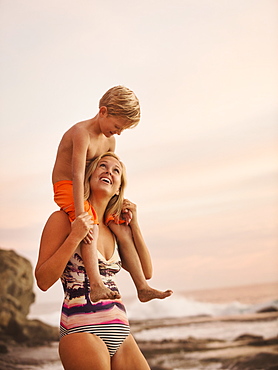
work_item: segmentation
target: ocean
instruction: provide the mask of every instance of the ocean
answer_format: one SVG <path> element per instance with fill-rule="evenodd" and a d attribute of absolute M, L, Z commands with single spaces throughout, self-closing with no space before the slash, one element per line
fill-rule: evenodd
<path fill-rule="evenodd" d="M 198 339 L 207 338 L 211 338 L 227 340 L 232 340 L 243 334 L 262 335 L 266 338 L 274 337 L 278 335 L 278 325 L 277 321 L 267 321 L 255 320 L 243 321 L 239 318 L 243 316 L 250 315 L 270 308 L 278 310 L 278 283 L 268 283 L 244 286 L 201 290 L 174 293 L 171 297 L 164 300 L 153 300 L 147 303 L 140 303 L 137 298 L 123 297 L 130 321 L 139 321 L 165 319 L 166 326 L 162 327 L 139 331 L 134 334 L 135 338 L 139 340 L 152 340 L 156 341 L 167 339 L 185 339 L 189 337 L 194 337 Z M 29 315 L 30 319 L 37 319 L 54 326 L 59 326 L 60 310 L 61 302 L 50 302 L 46 304 L 34 304 Z M 186 318 L 190 319 L 203 317 L 205 319 L 186 325 L 171 325 L 172 319 Z M 236 317 L 238 320 L 217 321 L 217 318 L 222 318 Z M 205 318 L 214 318 L 213 323 Z"/>
<path fill-rule="evenodd" d="M 171 297 L 164 300 L 154 300 L 147 303 L 140 303 L 136 297 L 123 297 L 131 324 L 131 330 L 152 369 L 156 368 L 176 370 L 205 370 L 228 369 L 237 362 L 252 361 L 246 368 L 240 365 L 240 369 L 245 368 L 258 369 L 257 363 L 260 358 L 264 365 L 259 370 L 265 369 L 265 364 L 273 365 L 278 363 L 277 343 L 278 327 L 277 317 L 278 303 L 278 282 L 272 283 L 235 287 L 199 290 L 174 293 Z M 63 370 L 58 353 L 58 343 L 53 341 L 50 345 L 32 348 L 20 347 L 13 347 L 11 352 L 2 356 L 3 369 L 10 368 L 26 370 Z M 41 304 L 36 303 L 31 306 L 30 319 L 38 319 L 48 324 L 58 327 L 62 297 L 60 302 L 52 301 Z M 254 338 L 258 341 L 259 345 L 248 344 L 248 338 Z M 12 367 L 5 367 L 14 363 L 15 359 L 18 366 Z"/>

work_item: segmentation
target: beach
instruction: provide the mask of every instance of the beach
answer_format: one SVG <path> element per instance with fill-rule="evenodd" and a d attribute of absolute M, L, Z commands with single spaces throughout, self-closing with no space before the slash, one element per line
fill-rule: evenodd
<path fill-rule="evenodd" d="M 130 317 L 131 330 L 148 361 L 152 370 L 206 370 L 229 369 L 237 370 L 252 369 L 273 370 L 278 369 L 278 283 L 243 287 L 208 290 L 183 293 L 164 301 L 154 301 L 147 304 L 141 304 L 134 300 L 126 304 Z M 29 348 L 17 346 L 11 346 L 9 353 L 1 354 L 0 361 L 0 369 L 30 369 L 59 370 L 63 369 L 58 356 L 58 343 L 54 342 L 46 346 Z M 55 313 L 50 312 L 49 317 L 55 318 Z M 135 319 L 140 310 L 142 317 Z M 41 312 L 41 316 L 45 318 L 45 313 Z M 33 309 L 32 316 L 36 316 Z"/>
<path fill-rule="evenodd" d="M 278 325 L 278 312 L 220 317 L 216 318 L 204 317 L 173 319 L 160 321 L 144 322 L 144 329 L 140 328 L 135 336 L 152 369 L 157 370 L 177 370 L 188 369 L 195 370 L 204 369 L 208 370 L 221 369 L 255 369 L 274 370 L 273 366 L 278 366 L 278 339 L 277 335 Z M 145 339 L 149 336 L 157 335 L 157 339 L 152 341 Z M 177 334 L 183 331 L 183 338 Z M 259 361 L 264 363 L 258 366 Z M 137 328 L 133 325 L 133 330 Z"/>

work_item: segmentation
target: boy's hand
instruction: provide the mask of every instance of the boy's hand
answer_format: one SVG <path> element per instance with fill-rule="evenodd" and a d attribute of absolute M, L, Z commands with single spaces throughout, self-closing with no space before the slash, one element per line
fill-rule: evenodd
<path fill-rule="evenodd" d="M 91 228 L 86 236 L 83 240 L 83 243 L 86 244 L 91 244 L 91 242 L 95 239 L 97 239 L 99 230 L 98 225 L 93 223 L 93 224 L 92 228 Z"/>
<path fill-rule="evenodd" d="M 129 225 L 134 217 L 136 218 L 137 213 L 137 209 L 136 204 L 133 203 L 126 199 L 124 199 L 123 204 L 123 206 L 121 214 L 121 219 L 123 219 L 124 220 L 126 225 Z"/>
<path fill-rule="evenodd" d="M 83 243 L 85 244 L 89 244 L 93 241 L 94 237 L 93 235 L 94 235 L 93 229 L 90 229 L 88 233 L 84 239 L 83 238 Z"/>

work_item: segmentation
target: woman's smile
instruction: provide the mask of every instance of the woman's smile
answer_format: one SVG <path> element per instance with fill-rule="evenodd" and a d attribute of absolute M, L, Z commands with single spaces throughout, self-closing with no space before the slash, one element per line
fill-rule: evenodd
<path fill-rule="evenodd" d="M 101 181 L 105 183 L 113 185 L 112 184 L 112 180 L 108 177 L 104 176 L 100 178 Z"/>
<path fill-rule="evenodd" d="M 97 188 L 102 189 L 106 188 L 107 189 L 111 189 L 111 191 L 116 193 L 120 187 L 121 183 L 122 169 L 120 164 L 118 160 L 112 157 L 107 156 L 102 159 L 98 164 L 91 178 L 92 183 L 95 183 L 94 187 L 96 191 Z"/>

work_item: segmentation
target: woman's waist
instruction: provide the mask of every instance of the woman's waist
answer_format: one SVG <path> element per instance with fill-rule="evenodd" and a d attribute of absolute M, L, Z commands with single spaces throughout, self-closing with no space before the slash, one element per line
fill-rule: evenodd
<path fill-rule="evenodd" d="M 100 300 L 96 302 L 92 302 L 89 297 L 90 296 L 85 295 L 87 296 L 82 296 L 74 298 L 71 298 L 65 297 L 63 303 L 63 310 L 68 311 L 68 310 L 77 311 L 92 312 L 90 311 L 96 312 L 109 309 L 114 306 L 125 310 L 125 307 L 123 302 L 122 299 L 106 299 Z"/>
<path fill-rule="evenodd" d="M 77 322 L 85 324 L 86 323 L 93 323 L 98 324 L 104 322 L 121 321 L 125 323 L 128 323 L 125 307 L 121 299 L 111 300 L 102 300 L 94 303 L 89 300 L 75 299 L 70 299 L 72 300 L 65 299 L 62 308 L 61 321 L 70 324 L 75 325 Z"/>

